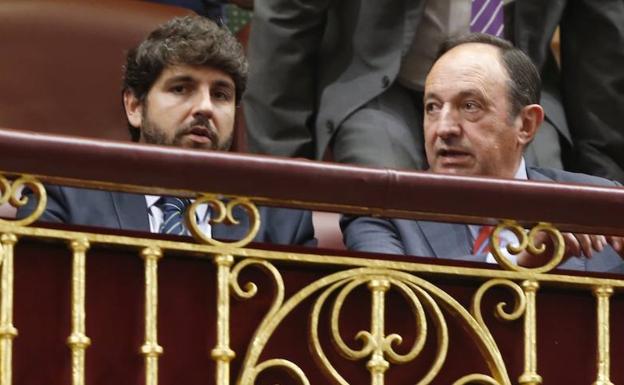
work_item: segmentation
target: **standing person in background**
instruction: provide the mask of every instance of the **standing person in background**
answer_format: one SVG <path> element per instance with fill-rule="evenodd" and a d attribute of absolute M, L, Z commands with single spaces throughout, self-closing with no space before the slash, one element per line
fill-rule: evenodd
<path fill-rule="evenodd" d="M 425 164 L 419 147 L 423 142 L 418 137 L 420 119 L 411 94 L 395 83 L 402 56 L 414 34 L 413 27 L 422 13 L 424 0 L 391 0 L 375 1 L 353 0 L 317 0 L 311 1 L 268 0 L 255 3 L 248 52 L 250 60 L 250 73 L 248 93 L 244 100 L 250 151 L 285 156 L 322 159 L 331 141 L 334 159 L 341 162 L 402 168 L 422 168 Z"/>
<path fill-rule="evenodd" d="M 559 78 L 550 88 L 560 92 L 574 145 L 572 157 L 566 167 L 581 172 L 617 180 L 624 184 L 624 2 L 620 0 L 568 0 L 564 1 L 516 0 L 514 6 L 513 15 L 514 19 L 513 40 L 519 48 L 526 52 L 541 71 L 544 78 L 553 77 Z M 560 28 L 561 54 L 561 71 L 556 67 L 550 53 L 550 38 L 558 25 Z"/>
<path fill-rule="evenodd" d="M 382 167 L 423 169 L 426 164 L 423 149 L 422 124 L 422 95 L 425 75 L 432 63 L 439 44 L 449 36 L 479 28 L 478 31 L 502 35 L 505 31 L 502 0 L 391 0 L 375 1 L 353 0 L 317 0 L 313 1 L 265 0 L 256 4 L 249 47 L 250 67 L 249 89 L 244 99 L 250 149 L 255 152 L 279 155 L 323 159 L 327 149 L 331 147 L 334 159 L 340 162 Z M 545 102 L 547 121 L 539 136 L 528 149 L 527 160 L 528 164 L 561 168 L 560 141 L 569 142 L 567 128 L 560 105 Z"/>

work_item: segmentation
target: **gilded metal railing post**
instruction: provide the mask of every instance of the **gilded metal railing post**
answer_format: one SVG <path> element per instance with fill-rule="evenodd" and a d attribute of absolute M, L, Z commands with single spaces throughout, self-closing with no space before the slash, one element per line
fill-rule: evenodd
<path fill-rule="evenodd" d="M 72 332 L 67 341 L 72 353 L 72 385 L 85 385 L 85 353 L 86 349 L 90 344 L 90 340 L 86 335 L 86 318 L 85 305 L 86 289 L 85 285 L 86 279 L 86 252 L 89 247 L 89 243 L 87 239 L 82 238 L 68 242 L 73 252 L 72 273 L 72 315 L 71 319 L 72 327 Z"/>
<path fill-rule="evenodd" d="M 597 377 L 593 385 L 614 385 L 610 380 L 610 322 L 609 318 L 610 314 L 610 305 L 609 301 L 610 297 L 613 293 L 613 288 L 608 286 L 600 286 L 593 289 L 594 296 L 597 298 L 597 346 L 598 350 L 597 359 Z"/>
<path fill-rule="evenodd" d="M 367 363 L 367 367 L 371 374 L 371 385 L 384 385 L 384 373 L 389 367 L 389 363 L 384 357 L 385 320 L 385 294 L 390 287 L 389 281 L 385 279 L 374 279 L 369 282 L 368 286 L 372 293 L 371 326 L 371 333 L 375 344 L 375 348 L 371 358 Z"/>
<path fill-rule="evenodd" d="M 145 381 L 146 385 L 157 385 L 158 381 L 158 358 L 163 352 L 163 348 L 158 344 L 157 335 L 158 295 L 158 261 L 162 256 L 162 252 L 160 248 L 154 247 L 149 247 L 141 250 L 141 255 L 144 260 L 145 274 L 145 341 L 141 348 L 141 352 L 145 358 Z"/>
<path fill-rule="evenodd" d="M 0 238 L 0 256 L 2 256 L 1 288 L 0 309 L 0 385 L 10 385 L 12 381 L 12 342 L 18 333 L 13 324 L 13 280 L 14 276 L 13 265 L 13 254 L 14 246 L 17 241 L 17 237 L 13 234 L 3 234 Z"/>
<path fill-rule="evenodd" d="M 524 344 L 525 352 L 525 367 L 524 372 L 518 379 L 519 384 L 534 385 L 538 385 L 542 383 L 542 378 L 537 372 L 537 342 L 536 319 L 536 293 L 540 284 L 536 281 L 527 280 L 522 283 L 526 299 L 526 308 L 524 320 L 524 334 L 525 340 Z"/>
<path fill-rule="evenodd" d="M 228 385 L 230 382 L 230 362 L 235 356 L 235 352 L 229 347 L 230 341 L 230 269 L 235 259 L 230 255 L 218 255 L 215 259 L 215 263 L 217 267 L 217 339 L 215 348 L 211 352 L 212 359 L 216 361 L 216 385 Z"/>

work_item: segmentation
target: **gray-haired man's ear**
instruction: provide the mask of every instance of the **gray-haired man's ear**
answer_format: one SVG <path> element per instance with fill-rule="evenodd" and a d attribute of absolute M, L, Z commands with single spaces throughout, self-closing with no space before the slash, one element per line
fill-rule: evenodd
<path fill-rule="evenodd" d="M 532 104 L 524 107 L 520 112 L 519 117 L 521 125 L 518 133 L 520 142 L 525 146 L 532 141 L 536 134 L 544 119 L 544 110 L 539 104 Z"/>

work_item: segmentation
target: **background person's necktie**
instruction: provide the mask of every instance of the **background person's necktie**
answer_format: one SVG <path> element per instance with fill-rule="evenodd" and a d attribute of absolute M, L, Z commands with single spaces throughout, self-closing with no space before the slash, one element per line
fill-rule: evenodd
<path fill-rule="evenodd" d="M 470 28 L 470 32 L 478 32 L 490 34 L 498 37 L 502 37 L 504 28 L 503 5 L 503 0 L 472 0 L 472 6 Z"/>
<path fill-rule="evenodd" d="M 176 235 L 188 235 L 189 233 L 184 222 L 184 217 L 186 209 L 190 204 L 190 200 L 173 197 L 161 197 L 157 203 L 163 213 L 163 222 L 160 228 L 160 233 Z"/>

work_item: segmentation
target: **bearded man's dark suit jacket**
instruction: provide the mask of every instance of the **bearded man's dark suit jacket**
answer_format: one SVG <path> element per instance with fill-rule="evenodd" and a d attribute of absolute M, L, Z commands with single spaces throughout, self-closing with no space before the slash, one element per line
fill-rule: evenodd
<path fill-rule="evenodd" d="M 45 222 L 58 222 L 71 224 L 150 232 L 150 227 L 146 200 L 144 195 L 67 187 L 51 186 L 46 186 L 48 201 L 45 211 L 39 219 Z M 314 245 L 316 242 L 310 212 L 298 210 L 278 208 L 258 207 L 262 225 L 253 241 L 280 244 Z M 211 234 L 213 238 L 237 240 L 243 238 L 247 233 L 249 226 L 248 217 L 239 206 L 234 212 L 235 217 L 241 221 L 240 225 L 232 226 L 220 224 L 211 225 Z M 36 203 L 35 199 L 29 199 L 28 203 L 18 211 L 18 217 L 23 217 L 32 212 Z"/>
<path fill-rule="evenodd" d="M 472 237 L 467 225 L 459 224 L 398 219 L 386 219 L 365 217 L 345 218 L 342 223 L 344 238 L 347 248 L 352 250 L 390 254 L 396 254 L 485 262 L 487 255 L 472 255 Z M 572 257 L 559 266 L 565 269 L 624 273 L 624 266 L 621 257 L 608 245 L 603 252 L 595 253 L 591 259 Z M 556 181 L 566 183 L 588 184 L 613 187 L 620 186 L 618 183 L 588 175 L 572 173 L 551 169 L 528 168 L 527 172 L 529 180 L 540 181 Z"/>
<path fill-rule="evenodd" d="M 562 100 L 574 147 L 569 168 L 582 172 L 624 182 L 624 2 L 620 0 L 516 0 L 513 5 L 514 28 L 505 30 L 513 33 L 512 39 L 518 47 L 528 54 L 541 71 L 544 82 L 544 92 L 549 93 Z M 550 50 L 550 39 L 558 24 L 560 28 L 561 60 L 561 73 L 554 63 Z"/>
<path fill-rule="evenodd" d="M 403 56 L 411 45 L 425 5 L 425 0 L 316 0 L 312 1 L 256 0 L 248 51 L 250 71 L 247 91 L 243 98 L 251 151 L 276 155 L 322 159 L 326 149 L 331 143 L 336 161 L 394 168 L 421 168 L 425 166 L 422 133 L 422 119 L 416 107 L 418 100 L 395 83 Z M 561 103 L 558 85 L 549 83 L 552 78 L 545 72 L 546 82 L 541 103 L 546 110 L 546 124 L 527 151 L 527 164 L 543 167 L 560 167 L 559 142 L 572 143 Z M 535 40 L 540 43 L 549 41 L 553 31 L 540 25 L 544 15 L 527 12 L 525 5 L 506 10 L 506 31 L 522 30 L 518 35 L 525 48 L 532 48 Z M 537 4 L 562 3 L 558 1 L 532 0 Z"/>

